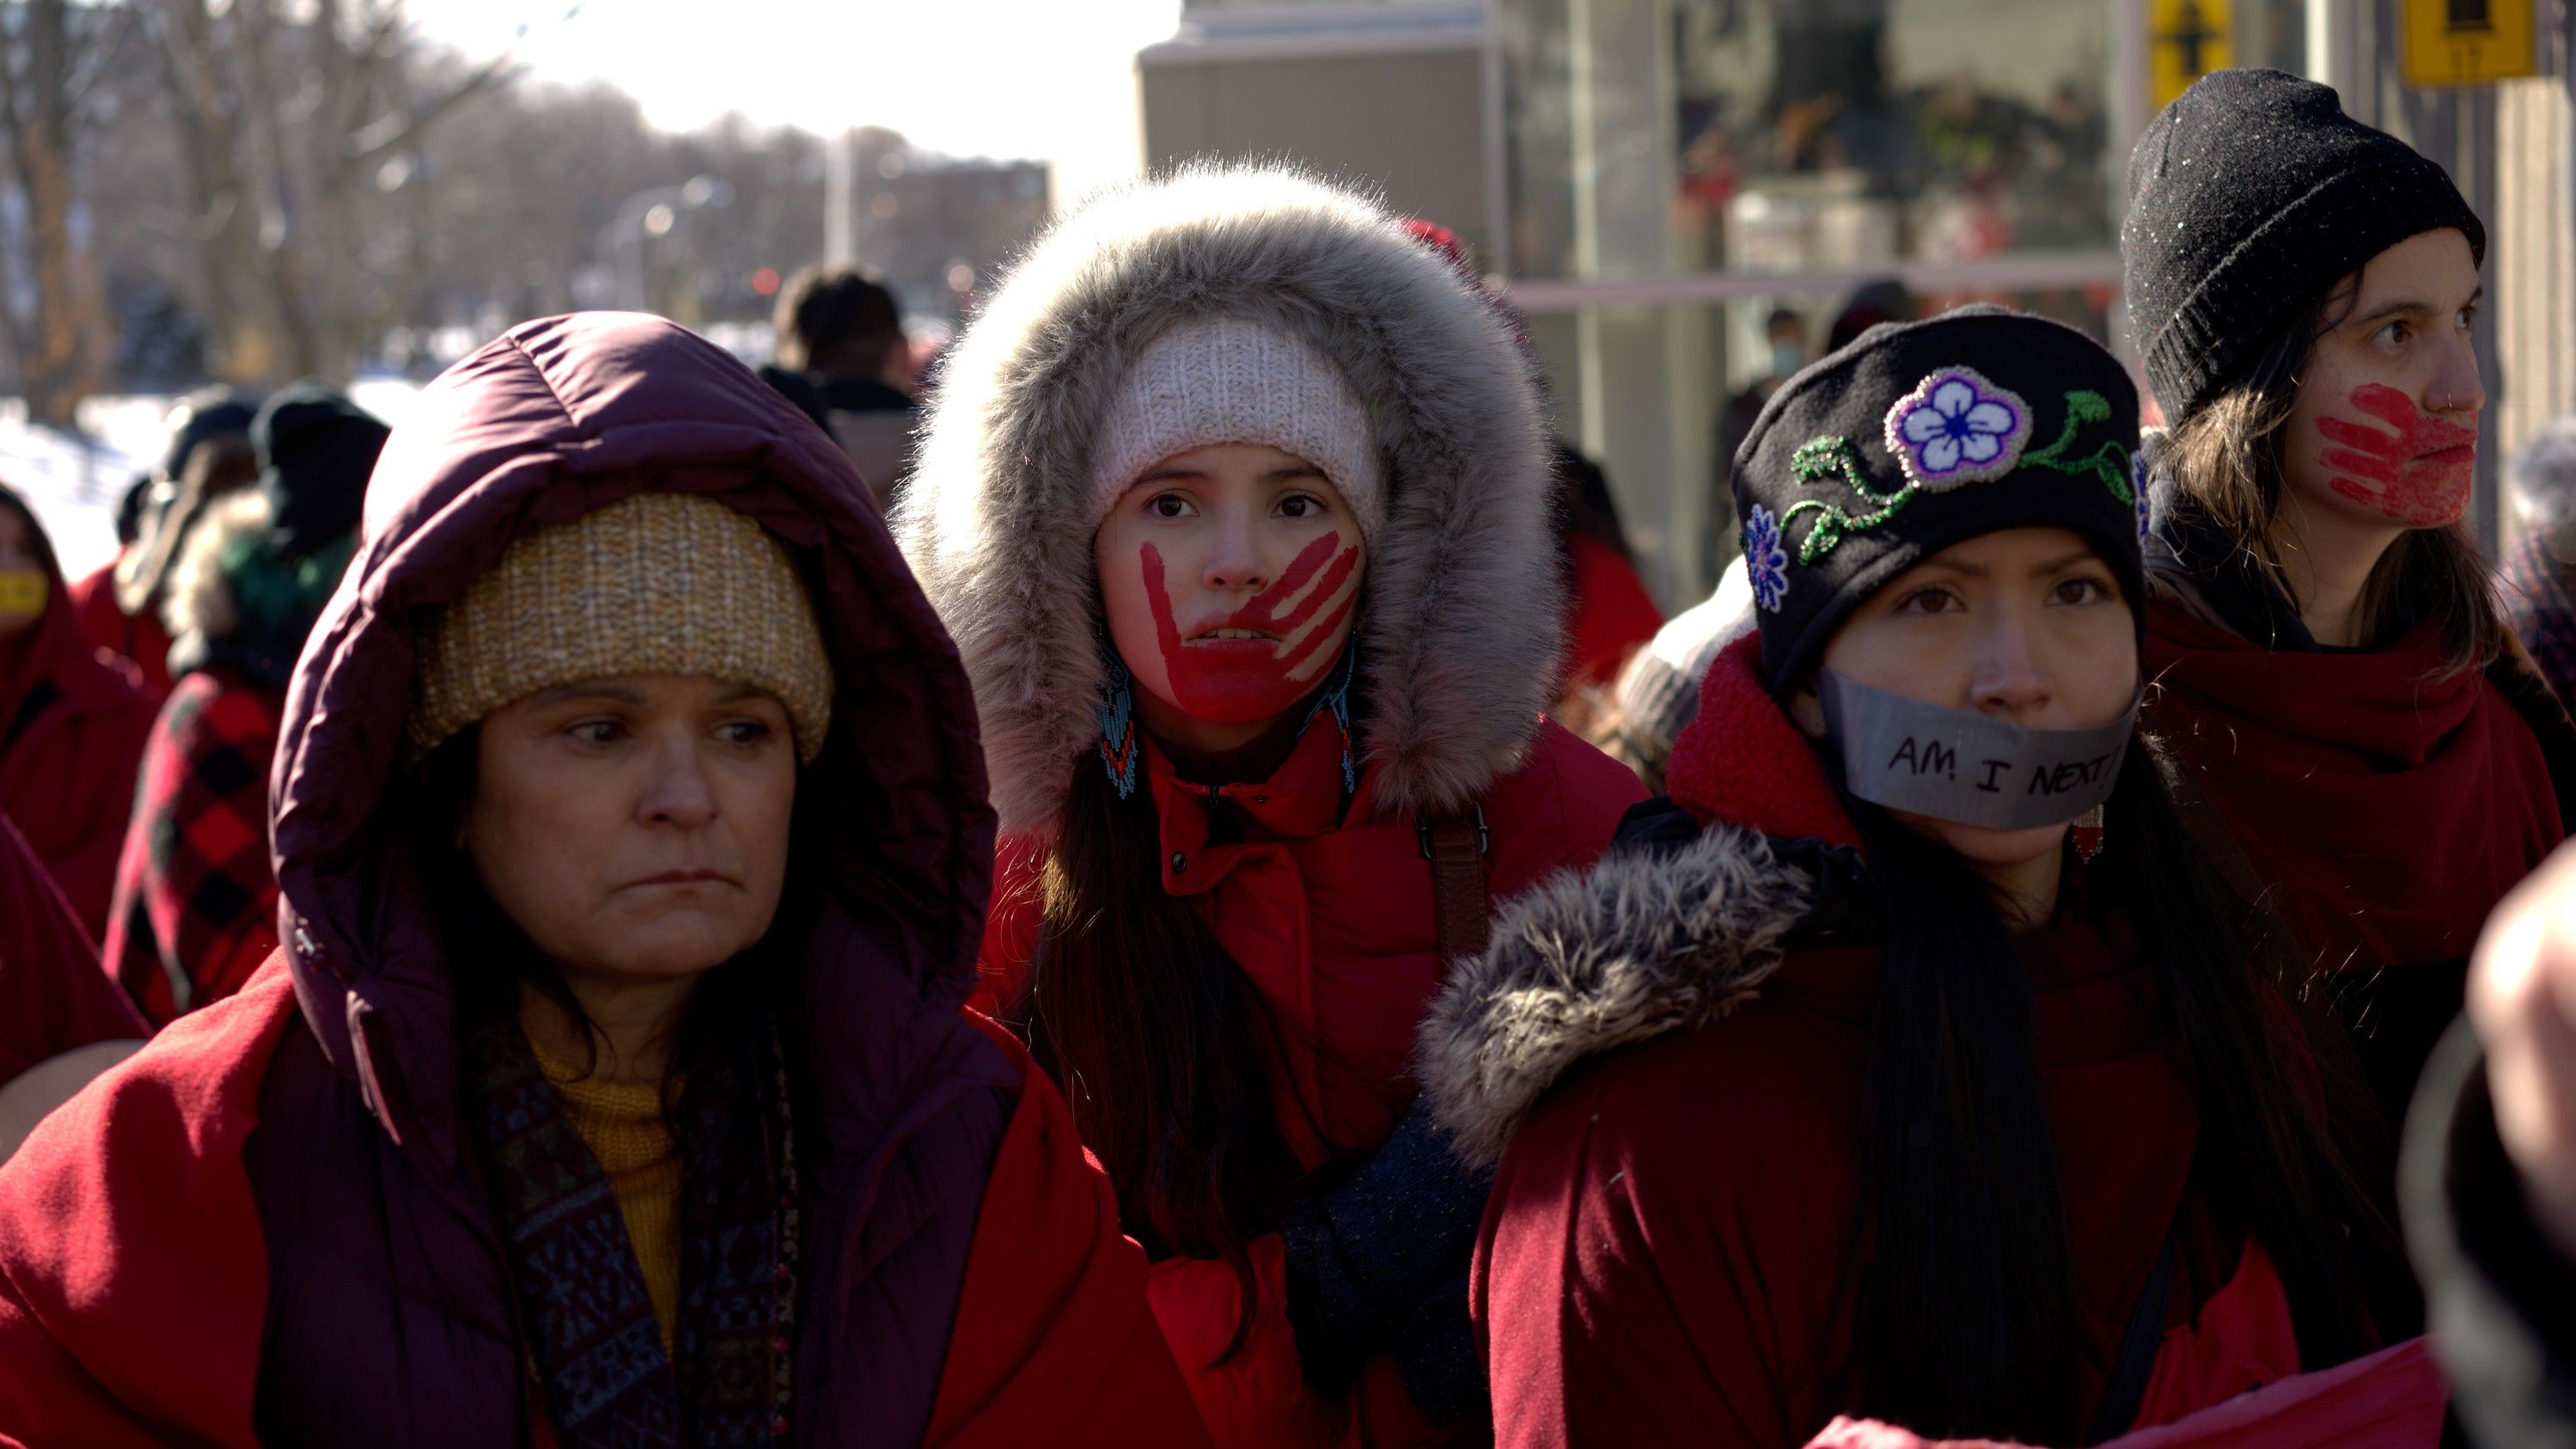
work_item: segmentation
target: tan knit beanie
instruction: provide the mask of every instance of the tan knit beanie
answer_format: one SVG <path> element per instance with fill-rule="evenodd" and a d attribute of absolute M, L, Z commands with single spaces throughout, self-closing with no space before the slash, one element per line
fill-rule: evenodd
<path fill-rule="evenodd" d="M 757 522 L 708 496 L 647 492 L 516 540 L 466 594 L 442 608 L 422 639 L 407 738 L 423 754 L 493 711 L 542 691 L 578 681 L 633 674 L 702 675 L 771 692 L 786 707 L 800 758 L 808 764 L 819 754 L 829 722 L 834 680 L 812 604 L 788 554 Z"/>
<path fill-rule="evenodd" d="M 1366 410 L 1341 369 L 1301 338 L 1246 318 L 1224 317 L 1181 322 L 1154 340 L 1128 369 L 1098 428 L 1091 470 L 1091 519 L 1096 526 L 1136 478 L 1162 460 L 1213 443 L 1250 443 L 1276 447 L 1316 466 L 1333 482 L 1372 546 L 1388 517 L 1385 488 Z"/>

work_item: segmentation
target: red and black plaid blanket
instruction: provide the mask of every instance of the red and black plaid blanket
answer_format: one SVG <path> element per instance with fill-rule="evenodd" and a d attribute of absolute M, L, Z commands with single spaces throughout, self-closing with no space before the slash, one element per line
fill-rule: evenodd
<path fill-rule="evenodd" d="M 217 665 L 188 674 L 176 684 L 146 744 L 133 821 L 120 860 L 102 960 L 155 1027 L 238 990 L 276 946 L 276 887 L 269 854 L 267 791 L 284 703 L 282 694 L 251 682 L 231 667 Z"/>

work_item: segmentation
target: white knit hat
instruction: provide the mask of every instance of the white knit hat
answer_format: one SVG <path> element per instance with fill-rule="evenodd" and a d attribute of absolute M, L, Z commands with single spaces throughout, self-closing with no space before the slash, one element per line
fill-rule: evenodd
<path fill-rule="evenodd" d="M 1332 482 L 1359 522 L 1364 539 L 1373 545 L 1387 518 L 1383 471 L 1369 432 L 1367 415 L 1353 388 L 1337 367 L 1305 340 L 1246 318 L 1226 317 L 1180 322 L 1151 343 L 1123 376 L 1094 440 L 1091 476 L 1093 524 L 1106 517 L 1128 486 L 1155 464 L 1191 449 L 1223 442 L 1274 446 L 1316 466 Z"/>

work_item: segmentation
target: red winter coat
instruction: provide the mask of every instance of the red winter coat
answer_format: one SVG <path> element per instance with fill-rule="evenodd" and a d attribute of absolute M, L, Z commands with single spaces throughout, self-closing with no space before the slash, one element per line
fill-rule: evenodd
<path fill-rule="evenodd" d="M 251 1447 L 271 1278 L 246 1142 L 260 1123 L 263 1081 L 285 1034 L 298 1029 L 292 977 L 281 954 L 242 994 L 187 1018 L 47 1120 L 0 1176 L 0 1445 L 10 1449 L 147 1449 L 173 1441 Z M 923 1445 L 1006 1449 L 1030 1445 L 1201 1445 L 1205 1437 L 1162 1348 L 1138 1320 L 1141 1254 L 1117 1232 L 1115 1194 L 1083 1155 L 1064 1101 L 1005 1031 L 976 1023 L 1025 1075 L 988 1178 Z M 811 1426 L 798 1443 L 868 1442 L 863 1424 Z M 108 1022 L 92 1028 L 94 1041 L 143 1032 Z"/>
<path fill-rule="evenodd" d="M 1632 653 L 1650 642 L 1665 620 L 1631 564 L 1603 541 L 1583 533 L 1569 533 L 1564 540 L 1572 566 L 1568 603 L 1566 690 L 1609 686 Z"/>
<path fill-rule="evenodd" d="M 964 673 L 845 457 L 721 350 L 658 318 L 591 312 L 517 327 L 431 385 L 416 429 L 395 435 L 372 480 L 360 552 L 307 645 L 288 699 L 271 821 L 286 943 L 241 994 L 184 1017 L 54 1115 L 0 1171 L 0 1445 L 527 1444 L 547 1437 L 503 1242 L 468 1139 L 447 931 L 386 794 L 398 762 L 420 621 L 464 591 L 515 538 L 656 487 L 703 493 L 756 519 L 796 555 L 836 668 L 832 734 L 798 786 L 854 828 L 801 835 L 790 868 L 814 888 L 811 908 L 773 930 L 779 1038 L 797 1095 L 799 1220 L 791 1437 L 799 1445 L 1196 1443 L 1202 1430 L 1146 1303 L 1143 1251 L 1118 1232 L 1114 1192 L 1084 1156 L 1062 1100 L 1008 1037 L 963 1010 L 985 914 L 993 829 Z"/>
<path fill-rule="evenodd" d="M 33 513 L 13 492 L 0 487 L 0 505 L 18 510 L 36 539 L 50 585 L 46 611 L 29 631 L 0 644 L 0 807 L 55 878 L 85 930 L 95 939 L 104 933 L 118 856 L 130 817 L 143 745 L 158 706 L 130 669 L 82 641 L 59 565 Z"/>
<path fill-rule="evenodd" d="M 1364 771 L 1347 813 L 1342 808 L 1340 735 L 1324 720 L 1269 780 L 1218 788 L 1246 839 L 1211 846 L 1209 791 L 1182 782 L 1148 741 L 1146 780 L 1159 808 L 1165 889 L 1191 900 L 1290 1029 L 1293 1079 L 1278 1083 L 1281 1122 L 1314 1167 L 1328 1151 L 1302 1130 L 1308 1110 L 1342 1151 L 1364 1154 L 1383 1142 L 1415 1093 L 1408 1062 L 1423 1009 L 1441 982 L 1431 878 L 1411 816 L 1377 814 L 1378 772 Z M 1173 1258 L 1154 1268 L 1155 1310 L 1220 1446 L 1398 1445 L 1431 1437 L 1385 1360 L 1371 1367 L 1351 1402 L 1326 1404 L 1307 1387 L 1285 1313 L 1285 1261 L 1275 1233 L 1250 1245 L 1259 1295 L 1251 1341 L 1225 1364 L 1213 1362 L 1233 1337 L 1240 1299 L 1233 1271 L 1219 1263 Z M 1491 784 L 1481 804 L 1491 834 L 1490 889 L 1499 904 L 1555 870 L 1587 866 L 1607 842 L 1621 814 L 1645 792 L 1628 770 L 1551 723 L 1543 726 L 1522 769 Z M 1025 978 L 1036 933 L 1034 851 L 1023 842 L 1005 844 L 996 918 L 981 964 L 989 990 L 1007 1002 Z M 1320 1081 L 1308 1043 L 1318 1043 L 1348 1067 Z"/>
<path fill-rule="evenodd" d="M 145 1037 L 150 1030 L 99 970 L 95 951 L 62 900 L 58 889 L 5 818 L 0 816 L 0 1087 L 26 1070 L 63 1053 L 100 1042 Z"/>
<path fill-rule="evenodd" d="M 140 615 L 126 614 L 117 602 L 114 580 L 116 561 L 112 561 L 69 586 L 79 637 L 86 643 L 133 665 L 146 690 L 157 698 L 166 696 L 173 684 L 167 665 L 173 640 L 157 615 L 149 611 Z"/>
<path fill-rule="evenodd" d="M 1876 948 L 1779 950 L 1816 901 L 1813 876 L 1782 863 L 1764 837 L 1855 844 L 1813 751 L 1758 682 L 1758 639 L 1724 651 L 1705 683 L 1701 715 L 1677 749 L 1673 793 L 1707 829 L 1669 855 L 1623 848 L 1582 882 L 1562 882 L 1498 924 L 1496 947 L 1445 994 L 1424 1048 L 1435 1105 L 1469 1150 L 1502 1154 L 1477 1251 L 1473 1305 L 1484 1339 L 1504 1446 L 1711 1442 L 1796 1449 L 1834 1415 L 1827 1392 L 1846 1350 L 1862 1095 L 1879 958 Z M 2017 941 L 2033 981 L 2035 1059 L 2063 1189 L 2078 1305 L 2081 1413 L 2090 1416 L 2169 1227 L 2179 1230 L 2172 1305 L 2138 1424 L 2162 1423 L 2299 1370 L 2288 1304 L 2267 1254 L 2192 1185 L 2198 1108 L 2161 1039 L 2155 979 L 2122 924 L 2075 910 Z"/>

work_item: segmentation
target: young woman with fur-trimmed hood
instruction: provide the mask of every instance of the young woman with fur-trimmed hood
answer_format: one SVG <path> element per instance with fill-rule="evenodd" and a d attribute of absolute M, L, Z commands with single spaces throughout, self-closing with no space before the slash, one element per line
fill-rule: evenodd
<path fill-rule="evenodd" d="M 1784 384 L 1747 438 L 1734 469 L 1759 630 L 1719 654 L 1668 771 L 1673 807 L 1635 811 L 1611 854 L 1587 877 L 1562 876 L 1503 912 L 1490 951 L 1455 975 L 1423 1035 L 1425 1097 L 1473 1159 L 1502 1163 L 1478 1244 L 1474 1290 L 1503 1444 L 1802 1443 L 1842 1412 L 1949 1436 L 2088 1444 L 2353 1355 L 2369 1334 L 2338 1248 L 2363 1210 L 2327 1138 L 2300 1025 L 2254 967 L 2269 963 L 2251 916 L 2223 893 L 2188 839 L 2157 752 L 2135 729 L 2143 589 L 2134 496 L 2135 392 L 2118 363 L 2083 336 L 2042 318 L 1975 309 L 1872 332 Z"/>
<path fill-rule="evenodd" d="M 1589 863 L 1642 789 L 1628 772 L 1540 716 L 1557 673 L 1560 603 L 1540 409 L 1523 353 L 1484 300 L 1374 203 L 1281 169 L 1199 169 L 1096 199 L 1044 238 L 993 298 L 952 356 L 897 531 L 972 675 L 1005 842 L 986 984 L 1059 1081 L 1119 1190 L 1125 1225 L 1156 1256 L 1155 1308 L 1220 1445 L 1420 1442 L 1482 1419 L 1485 1397 L 1465 1314 L 1464 1274 L 1486 1181 L 1459 1169 L 1414 1103 L 1407 1055 L 1445 959 L 1476 950 L 1489 909 L 1560 866 Z"/>

